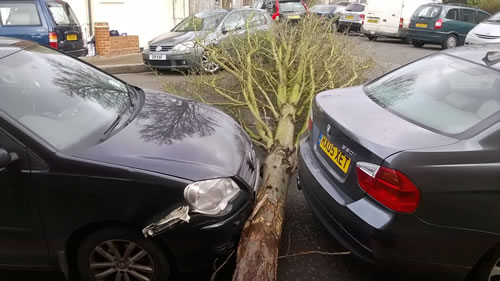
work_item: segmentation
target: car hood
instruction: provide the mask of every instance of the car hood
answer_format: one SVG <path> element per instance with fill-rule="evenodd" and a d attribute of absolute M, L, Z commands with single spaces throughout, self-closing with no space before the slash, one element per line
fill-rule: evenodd
<path fill-rule="evenodd" d="M 474 29 L 474 33 L 481 35 L 492 36 L 500 36 L 500 24 L 496 23 L 491 23 L 485 22 L 477 25 Z"/>
<path fill-rule="evenodd" d="M 194 40 L 198 36 L 202 34 L 202 32 L 196 32 L 192 31 L 194 32 L 169 32 L 161 35 L 155 38 L 149 42 L 149 45 L 156 46 L 160 45 L 165 46 L 174 46 L 181 43 Z"/>
<path fill-rule="evenodd" d="M 195 181 L 212 178 L 233 176 L 237 174 L 246 156 L 252 149 L 248 137 L 234 120 L 222 112 L 212 107 L 193 101 L 158 92 L 148 91 L 145 95 L 144 104 L 138 116 L 129 124 L 104 142 L 73 154 L 72 156 L 95 161 L 150 171 Z"/>

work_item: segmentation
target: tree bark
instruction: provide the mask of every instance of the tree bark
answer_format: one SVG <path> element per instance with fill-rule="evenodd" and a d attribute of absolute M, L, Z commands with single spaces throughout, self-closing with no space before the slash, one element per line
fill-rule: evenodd
<path fill-rule="evenodd" d="M 267 156 L 265 161 L 263 183 L 260 191 L 257 197 L 257 204 L 254 212 L 247 222 L 243 231 L 240 241 L 237 258 L 237 267 L 233 277 L 233 281 L 268 281 L 276 279 L 278 251 L 281 239 L 282 228 L 284 217 L 284 207 L 290 175 L 289 170 L 291 168 L 290 157 L 293 157 L 288 149 L 277 149 Z"/>

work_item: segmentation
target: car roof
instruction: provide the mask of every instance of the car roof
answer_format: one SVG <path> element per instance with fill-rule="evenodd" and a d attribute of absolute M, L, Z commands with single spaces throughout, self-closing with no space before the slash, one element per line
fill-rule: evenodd
<path fill-rule="evenodd" d="M 490 67 L 500 71 L 500 43 L 494 43 L 490 44 L 478 45 L 473 45 L 456 48 L 443 51 L 443 53 L 447 54 L 469 61 L 482 65 Z"/>
<path fill-rule="evenodd" d="M 481 10 L 480 8 L 473 6 L 465 4 L 455 3 L 428 3 L 423 5 L 430 6 L 439 6 L 451 8 L 461 8 L 470 9 Z"/>
<path fill-rule="evenodd" d="M 36 43 L 28 41 L 17 39 L 5 37 L 0 37 L 0 60 L 5 57 L 22 50 L 34 45 L 36 45 Z"/>

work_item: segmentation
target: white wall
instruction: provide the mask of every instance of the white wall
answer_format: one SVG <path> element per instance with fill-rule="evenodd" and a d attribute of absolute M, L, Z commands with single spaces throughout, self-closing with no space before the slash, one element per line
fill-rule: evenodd
<path fill-rule="evenodd" d="M 94 22 L 108 22 L 111 30 L 115 29 L 122 33 L 126 33 L 129 35 L 139 35 L 140 45 L 143 46 L 150 40 L 158 35 L 167 32 L 173 28 L 175 24 L 174 14 L 174 3 L 177 11 L 181 10 L 179 1 L 184 0 L 93 0 L 93 18 Z M 189 12 L 189 5 L 186 8 L 186 17 Z M 178 18 L 181 16 L 176 12 Z M 185 1 L 187 6 L 189 1 Z"/>

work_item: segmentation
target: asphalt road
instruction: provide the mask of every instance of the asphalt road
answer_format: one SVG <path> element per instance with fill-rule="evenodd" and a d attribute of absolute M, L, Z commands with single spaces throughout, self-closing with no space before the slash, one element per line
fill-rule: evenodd
<path fill-rule="evenodd" d="M 332 280 L 341 281 L 371 281 L 410 280 L 412 276 L 398 276 L 370 266 L 363 263 L 351 255 L 332 255 L 327 253 L 341 253 L 346 251 L 336 240 L 331 237 L 315 218 L 306 203 L 302 194 L 296 187 L 293 179 L 288 196 L 287 210 L 282 243 L 280 253 L 278 278 L 281 281 L 328 281 Z M 358 41 L 364 53 L 371 55 L 379 65 L 381 72 L 393 69 L 407 63 L 438 51 L 438 47 L 416 48 L 399 40 L 389 39 L 379 39 L 374 43 L 365 38 L 354 35 L 352 39 Z M 166 83 L 179 81 L 183 79 L 189 79 L 185 75 L 177 73 L 142 73 L 116 75 L 125 81 L 138 86 L 155 90 L 164 91 Z M 62 275 L 56 273 L 38 272 L 16 272 L 0 272 L 0 280 L 5 281 L 64 281 Z M 211 275 L 209 271 L 190 276 L 183 277 L 180 281 L 189 280 L 209 280 Z M 231 273 L 230 266 L 216 279 L 220 281 L 230 280 Z M 311 251 L 321 252 L 324 254 L 302 254 Z M 428 281 L 432 279 L 428 276 L 423 278 Z"/>

